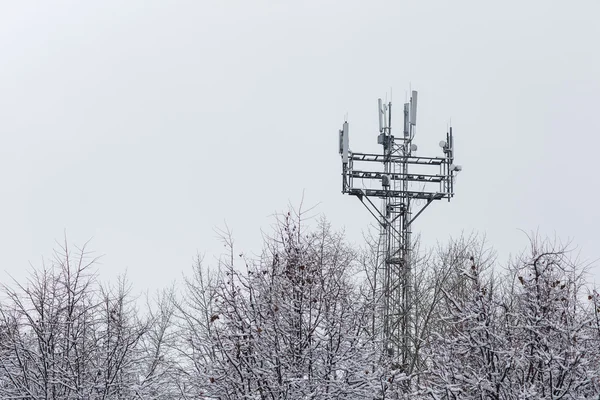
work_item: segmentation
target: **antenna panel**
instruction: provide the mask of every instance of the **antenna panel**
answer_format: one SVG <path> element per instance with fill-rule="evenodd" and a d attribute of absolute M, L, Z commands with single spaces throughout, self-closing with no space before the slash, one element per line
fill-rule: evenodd
<path fill-rule="evenodd" d="M 348 163 L 349 157 L 349 126 L 348 122 L 344 122 L 343 126 L 342 135 L 342 162 L 344 163 Z"/>
<path fill-rule="evenodd" d="M 416 125 L 417 105 L 417 91 L 412 91 L 412 95 L 410 103 L 410 124 L 414 126 Z"/>
<path fill-rule="evenodd" d="M 409 119 L 409 111 L 410 105 L 409 103 L 405 103 L 404 106 L 404 134 L 405 138 L 408 138 L 410 134 L 410 133 L 409 124 L 410 126 Z"/>
<path fill-rule="evenodd" d="M 383 109 L 382 100 L 380 97 L 378 100 L 378 106 L 379 126 L 379 131 L 382 132 L 383 132 L 384 124 L 384 119 L 385 121 Z"/>

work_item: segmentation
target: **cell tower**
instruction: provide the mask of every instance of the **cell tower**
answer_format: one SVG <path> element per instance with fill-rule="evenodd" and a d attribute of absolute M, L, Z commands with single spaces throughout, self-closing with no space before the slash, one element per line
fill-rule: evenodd
<path fill-rule="evenodd" d="M 411 248 L 412 225 L 416 219 L 434 200 L 451 199 L 454 195 L 454 177 L 463 167 L 454 164 L 454 151 L 452 126 L 446 134 L 446 140 L 439 143 L 444 155 L 440 157 L 422 157 L 414 155 L 418 148 L 413 142 L 416 130 L 417 102 L 417 91 L 412 91 L 410 101 L 404 104 L 404 117 L 403 132 L 399 138 L 392 135 L 392 104 L 378 100 L 379 134 L 376 141 L 383 146 L 383 154 L 375 154 L 352 152 L 349 148 L 349 123 L 345 121 L 339 133 L 339 150 L 342 160 L 342 193 L 356 196 L 376 219 L 380 227 L 378 263 L 373 279 L 382 298 L 382 307 L 378 316 L 381 320 L 384 353 L 397 365 L 408 366 L 414 346 L 411 340 L 411 320 L 413 316 Z M 381 206 L 377 207 L 371 198 L 381 198 Z"/>

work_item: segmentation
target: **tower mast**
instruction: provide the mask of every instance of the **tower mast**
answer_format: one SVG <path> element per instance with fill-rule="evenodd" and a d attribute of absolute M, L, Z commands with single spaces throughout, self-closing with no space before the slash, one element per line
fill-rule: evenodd
<path fill-rule="evenodd" d="M 379 129 L 378 144 L 382 145 L 382 154 L 352 152 L 349 148 L 349 123 L 345 121 L 339 133 L 340 143 L 339 150 L 342 160 L 342 193 L 357 197 L 376 219 L 380 228 L 380 237 L 375 280 L 380 289 L 381 306 L 377 316 L 381 328 L 380 335 L 383 345 L 383 353 L 395 366 L 408 368 L 414 355 L 413 331 L 414 305 L 412 296 L 413 260 L 411 243 L 412 223 L 434 200 L 451 199 L 454 195 L 453 185 L 455 176 L 462 168 L 454 163 L 454 152 L 452 126 L 446 134 L 446 140 L 440 142 L 443 152 L 443 157 L 424 157 L 416 156 L 417 147 L 413 142 L 416 130 L 417 92 L 412 90 L 410 101 L 404 104 L 403 113 L 404 120 L 402 133 L 399 138 L 392 135 L 392 103 L 384 103 L 378 99 Z M 372 198 L 379 198 L 382 206 L 376 207 Z M 369 181 L 373 182 L 375 187 L 363 184 Z"/>

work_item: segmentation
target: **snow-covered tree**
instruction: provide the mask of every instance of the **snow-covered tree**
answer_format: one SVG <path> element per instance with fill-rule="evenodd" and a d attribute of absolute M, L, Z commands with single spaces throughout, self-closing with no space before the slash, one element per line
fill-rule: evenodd
<path fill-rule="evenodd" d="M 146 312 L 147 316 L 147 328 L 139 340 L 136 352 L 136 361 L 134 365 L 137 375 L 136 395 L 141 399 L 168 400 L 181 398 L 182 392 L 179 386 L 181 382 L 179 363 L 178 338 L 178 331 L 175 320 L 176 316 L 177 301 L 175 297 L 175 287 L 173 286 L 158 293 L 155 298 L 147 300 Z"/>
<path fill-rule="evenodd" d="M 97 381 L 97 371 L 93 363 L 95 345 L 92 334 L 96 316 L 92 290 L 93 277 L 89 270 L 92 263 L 84 249 L 74 256 L 65 244 L 56 254 L 51 266 L 33 271 L 26 285 L 16 283 L 16 289 L 3 285 L 5 301 L 1 309 L 2 319 L 9 328 L 4 331 L 2 339 L 6 355 L 0 359 L 0 369 L 5 376 L 5 384 L 0 389 L 0 398 L 17 398 L 22 395 L 32 399 L 58 399 L 87 398 Z"/>
<path fill-rule="evenodd" d="M 424 380 L 423 392 L 434 398 L 455 399 L 498 399 L 505 398 L 507 375 L 510 370 L 510 356 L 507 352 L 505 332 L 502 319 L 502 307 L 498 300 L 496 283 L 493 279 L 485 280 L 474 258 L 470 258 L 470 266 L 459 270 L 465 285 L 460 285 L 461 290 L 454 292 L 443 290 L 447 305 L 447 315 L 441 318 L 441 328 L 433 334 L 437 338 L 431 342 L 427 350 L 430 356 L 427 376 Z"/>
<path fill-rule="evenodd" d="M 65 244 L 57 251 L 51 264 L 33 271 L 26 284 L 15 283 L 13 288 L 6 285 L 2 287 L 3 303 L 0 307 L 0 392 L 1 399 L 129 399 L 133 397 L 138 379 L 137 370 L 139 366 L 138 343 L 148 326 L 136 316 L 133 298 L 129 295 L 126 281 L 120 280 L 116 287 L 99 285 L 91 269 L 95 260 L 83 248 L 74 252 Z"/>
<path fill-rule="evenodd" d="M 370 321 L 366 308 L 352 282 L 352 274 L 356 266 L 354 253 L 345 243 L 341 234 L 332 232 L 328 224 L 322 220 L 316 230 L 310 232 L 301 226 L 301 218 L 294 219 L 289 212 L 277 223 L 275 235 L 267 240 L 265 250 L 260 260 L 251 260 L 240 254 L 241 267 L 234 263 L 233 243 L 228 235 L 225 239 L 231 255 L 221 266 L 220 277 L 214 284 L 213 290 L 209 296 L 211 300 L 210 312 L 202 309 L 197 318 L 209 322 L 202 327 L 203 336 L 209 332 L 213 346 L 209 347 L 203 342 L 191 349 L 194 354 L 203 354 L 196 360 L 211 360 L 195 369 L 206 384 L 200 389 L 207 396 L 226 399 L 321 399 L 372 398 L 381 387 L 381 372 L 376 362 L 379 352 L 377 345 L 365 335 L 365 329 Z M 208 306 L 205 287 L 203 293 L 196 293 L 199 309 Z M 196 332 L 191 332 L 190 337 L 197 336 Z"/>
<path fill-rule="evenodd" d="M 375 273 L 381 265 L 375 245 L 370 252 L 357 251 L 323 219 L 309 229 L 301 214 L 290 212 L 278 217 L 271 236 L 266 236 L 262 255 L 252 257 L 236 251 L 232 236 L 227 230 L 221 234 L 227 252 L 214 269 L 205 268 L 199 258 L 178 295 L 175 286 L 141 302 L 125 278 L 101 285 L 92 270 L 95 259 L 84 249 L 75 251 L 63 244 L 50 264 L 32 270 L 27 282 L 0 285 L 0 399 L 116 399 L 182 400 L 187 399 L 253 399 L 268 400 L 375 399 L 579 399 L 600 397 L 600 294 L 586 283 L 585 269 L 561 246 L 534 238 L 530 249 L 502 271 L 492 268 L 494 256 L 483 241 L 474 236 L 454 241 L 436 253 L 412 250 L 413 268 L 409 363 L 400 366 L 383 352 L 381 329 L 381 290 Z"/>
<path fill-rule="evenodd" d="M 508 339 L 515 350 L 511 385 L 519 390 L 520 395 L 529 398 L 557 399 L 562 398 L 587 398 L 600 395 L 593 386 L 599 375 L 599 361 L 590 350 L 599 347 L 600 343 L 593 335 L 589 328 L 591 319 L 582 302 L 587 291 L 584 285 L 584 271 L 569 258 L 569 254 L 561 247 L 547 241 L 541 241 L 536 238 L 532 240 L 531 250 L 529 254 L 520 258 L 510 269 L 514 286 L 511 290 L 512 305 L 507 316 L 513 323 Z"/>
<path fill-rule="evenodd" d="M 471 284 L 466 296 L 458 296 L 452 292 L 444 294 L 450 305 L 449 315 L 445 320 L 447 328 L 438 334 L 438 340 L 429 348 L 430 366 L 422 391 L 435 399 L 563 399 L 596 398 L 600 393 L 598 389 L 599 362 L 597 349 L 600 343 L 594 334 L 593 313 L 583 302 L 586 292 L 583 272 L 579 266 L 570 259 L 564 249 L 549 242 L 534 239 L 529 253 L 523 255 L 510 266 L 503 280 L 506 285 L 498 285 L 494 279 L 482 279 L 475 259 L 471 268 L 462 272 Z M 594 300 L 590 294 L 588 300 Z"/>

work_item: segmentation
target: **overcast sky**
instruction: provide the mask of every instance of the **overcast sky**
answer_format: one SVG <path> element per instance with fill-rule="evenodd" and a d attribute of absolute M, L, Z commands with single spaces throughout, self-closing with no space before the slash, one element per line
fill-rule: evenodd
<path fill-rule="evenodd" d="M 572 239 L 588 261 L 600 257 L 598 150 L 600 143 L 600 3 L 596 1 L 385 1 L 245 1 L 131 1 L 41 2 L 5 1 L 0 5 L 0 280 L 22 276 L 30 263 L 39 265 L 65 233 L 75 245 L 92 238 L 90 248 L 103 255 L 100 275 L 107 280 L 126 270 L 138 289 L 157 289 L 180 277 L 200 251 L 210 259 L 221 250 L 213 229 L 228 223 L 242 252 L 260 251 L 261 229 L 269 230 L 271 215 L 301 201 L 314 206 L 358 245 L 372 218 L 357 199 L 342 195 L 337 133 L 347 113 L 351 128 L 351 150 L 378 152 L 376 99 L 392 92 L 398 112 L 409 88 L 420 91 L 417 142 L 420 155 L 442 155 L 437 145 L 451 119 L 455 134 L 456 157 L 464 169 L 457 178 L 454 201 L 434 203 L 419 219 L 414 229 L 429 246 L 465 232 L 484 232 L 503 258 L 528 244 L 522 229 Z M 600 282 L 600 267 L 594 267 L 595 278 Z"/>

